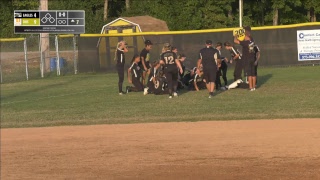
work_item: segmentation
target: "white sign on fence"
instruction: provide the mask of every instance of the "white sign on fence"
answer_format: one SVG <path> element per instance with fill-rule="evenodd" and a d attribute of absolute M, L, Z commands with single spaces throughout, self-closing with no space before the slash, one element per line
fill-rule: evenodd
<path fill-rule="evenodd" d="M 316 29 L 318 30 L 303 30 L 297 31 L 297 38 L 298 56 L 298 61 L 299 61 L 320 60 L 320 29 Z"/>

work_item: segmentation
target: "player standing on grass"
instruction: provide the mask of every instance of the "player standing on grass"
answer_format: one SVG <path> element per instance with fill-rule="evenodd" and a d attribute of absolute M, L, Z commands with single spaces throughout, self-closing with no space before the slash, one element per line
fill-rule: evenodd
<path fill-rule="evenodd" d="M 255 83 L 255 87 L 253 88 L 256 88 L 257 84 L 257 72 L 258 62 L 260 58 L 260 51 L 259 47 L 255 44 L 254 48 L 255 58 L 254 64 L 255 68 L 254 67 L 256 80 Z M 245 29 L 245 33 L 250 37 L 250 40 L 254 42 L 254 40 L 251 34 L 251 27 L 249 26 L 247 26 L 243 29 Z"/>
<path fill-rule="evenodd" d="M 231 64 L 234 60 L 236 64 L 233 75 L 234 73 L 234 81 L 238 81 L 236 80 L 241 79 L 242 81 L 242 73 L 244 64 L 243 61 L 242 56 L 238 49 L 235 48 L 231 43 L 227 42 L 225 42 L 224 45 L 227 50 L 231 53 L 231 58 L 230 62 Z"/>
<path fill-rule="evenodd" d="M 181 79 L 183 77 L 185 70 L 184 62 L 186 58 L 187 57 L 183 54 L 179 54 L 178 51 L 177 47 L 172 47 L 172 50 L 175 54 L 176 52 L 177 58 L 180 62 L 181 66 L 183 70 L 183 71 L 181 74 L 179 71 L 179 76 L 180 76 L 179 78 Z"/>
<path fill-rule="evenodd" d="M 149 75 L 150 71 L 149 70 L 151 66 L 150 65 L 150 55 L 149 51 L 152 49 L 152 45 L 153 45 L 151 41 L 150 40 L 146 40 L 145 43 L 145 47 L 141 52 L 140 54 L 141 60 L 139 63 L 140 68 L 143 70 L 141 81 L 144 86 L 145 84 L 145 79 L 148 73 Z"/>
<path fill-rule="evenodd" d="M 254 48 L 255 56 L 255 60 L 254 64 L 255 68 L 254 67 L 255 71 L 256 80 L 255 89 L 257 86 L 257 74 L 258 62 L 260 58 L 260 50 L 257 44 L 256 46 L 255 44 Z"/>
<path fill-rule="evenodd" d="M 206 82 L 206 85 L 209 92 L 209 97 L 210 99 L 213 95 L 213 92 L 215 87 L 215 83 L 217 71 L 218 69 L 217 64 L 220 63 L 220 56 L 218 51 L 212 47 L 212 42 L 211 40 L 207 40 L 206 43 L 206 47 L 200 50 L 198 63 L 197 64 L 197 68 L 200 69 L 200 65 L 202 64 L 203 68 L 203 76 Z"/>
<path fill-rule="evenodd" d="M 118 73 L 119 81 L 118 80 L 119 95 L 123 95 L 124 94 L 122 90 L 123 83 L 124 79 L 124 71 L 125 59 L 125 55 L 124 53 L 128 52 L 128 50 L 127 45 L 125 41 L 121 41 L 117 43 L 117 47 L 115 53 L 115 60 L 117 64 L 116 63 L 116 68 Z"/>
<path fill-rule="evenodd" d="M 171 46 L 169 43 L 165 43 L 163 48 L 164 52 L 161 54 L 160 63 L 164 65 L 164 71 L 167 82 L 168 80 L 169 98 L 172 98 L 172 95 L 177 96 L 178 96 L 177 91 L 178 69 L 178 67 L 181 74 L 183 71 L 179 60 L 177 58 L 176 54 L 171 50 Z"/>
<path fill-rule="evenodd" d="M 227 71 L 228 67 L 227 62 L 228 64 L 228 59 L 225 57 L 221 57 L 221 67 L 219 69 L 221 72 L 222 77 L 224 81 L 224 86 L 228 85 L 227 84 Z M 219 52 L 220 57 L 221 55 L 222 43 L 220 42 L 219 41 L 216 45 L 216 48 Z M 220 77 L 216 77 L 219 78 L 220 80 Z"/>
<path fill-rule="evenodd" d="M 245 72 L 248 77 L 250 91 L 255 91 L 255 87 L 256 81 L 254 62 L 255 60 L 254 45 L 255 45 L 253 41 L 251 41 L 251 38 L 249 33 L 246 33 L 243 41 L 239 41 L 235 35 L 234 38 L 234 43 L 239 44 L 242 46 L 242 51 L 243 55 L 242 57 L 244 61 L 245 67 Z"/>

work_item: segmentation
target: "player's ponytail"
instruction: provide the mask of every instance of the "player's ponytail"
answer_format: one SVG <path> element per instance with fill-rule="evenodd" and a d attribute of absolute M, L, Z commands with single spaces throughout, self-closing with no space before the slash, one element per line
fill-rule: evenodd
<path fill-rule="evenodd" d="M 162 50 L 165 52 L 166 51 L 171 50 L 171 45 L 169 43 L 165 43 Z"/>

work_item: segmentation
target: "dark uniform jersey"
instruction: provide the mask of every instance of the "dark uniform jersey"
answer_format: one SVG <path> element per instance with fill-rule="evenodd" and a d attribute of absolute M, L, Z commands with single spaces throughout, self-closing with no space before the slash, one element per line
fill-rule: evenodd
<path fill-rule="evenodd" d="M 163 77 L 158 77 L 155 82 L 154 87 L 154 94 L 157 95 L 163 94 L 167 94 L 168 89 L 166 81 L 167 80 Z"/>
<path fill-rule="evenodd" d="M 119 49 L 118 47 L 116 55 L 117 57 L 117 65 L 121 65 L 124 66 L 125 62 L 125 55 L 123 51 L 123 49 Z"/>
<path fill-rule="evenodd" d="M 130 67 L 132 74 L 131 72 L 132 76 L 132 80 L 133 78 L 140 79 L 141 75 L 141 69 L 139 65 L 136 63 L 134 61 Z"/>
<path fill-rule="evenodd" d="M 260 50 L 258 46 L 259 45 L 254 45 L 254 47 L 255 59 L 255 61 L 257 57 L 257 53 L 261 51 Z"/>
<path fill-rule="evenodd" d="M 150 68 L 150 55 L 149 50 L 147 50 L 144 48 L 141 52 L 140 54 L 141 60 L 139 63 L 139 66 L 142 67 L 142 56 L 144 58 L 145 64 L 147 68 Z"/>
<path fill-rule="evenodd" d="M 199 55 L 199 59 L 203 59 L 202 60 L 203 69 L 207 69 L 212 70 L 210 69 L 215 69 L 217 68 L 216 59 L 220 59 L 219 51 L 216 49 L 212 47 L 207 47 L 202 49 L 201 48 Z"/>
<path fill-rule="evenodd" d="M 199 89 L 205 89 L 206 87 L 206 83 L 202 80 L 204 80 L 203 75 L 195 74 L 192 81 L 191 80 L 191 84 L 192 88 L 194 86 L 194 82 L 195 82 Z"/>
<path fill-rule="evenodd" d="M 157 69 L 153 67 L 150 71 L 149 78 L 148 76 L 148 81 L 152 81 L 152 79 L 158 76 L 160 67 Z"/>
<path fill-rule="evenodd" d="M 255 53 L 254 50 L 254 45 L 255 45 L 253 41 L 245 40 L 247 41 L 240 41 L 240 45 L 244 48 L 242 50 L 243 56 L 241 56 L 245 59 L 251 61 L 249 60 L 254 60 Z"/>
<path fill-rule="evenodd" d="M 232 54 L 231 55 L 233 59 L 236 55 L 239 55 L 239 58 L 237 59 L 241 59 L 241 55 L 242 56 L 238 49 L 234 48 L 236 47 L 230 47 L 232 48 L 228 51 Z"/>
<path fill-rule="evenodd" d="M 171 51 L 167 51 L 163 53 L 162 52 L 160 59 L 160 60 L 164 61 L 165 65 L 165 67 L 176 67 L 176 62 L 174 61 L 178 58 L 177 57 L 176 53 L 175 53 Z"/>
<path fill-rule="evenodd" d="M 193 82 L 200 83 L 198 82 L 203 82 L 203 77 L 198 74 L 195 74 L 194 79 L 193 77 Z"/>

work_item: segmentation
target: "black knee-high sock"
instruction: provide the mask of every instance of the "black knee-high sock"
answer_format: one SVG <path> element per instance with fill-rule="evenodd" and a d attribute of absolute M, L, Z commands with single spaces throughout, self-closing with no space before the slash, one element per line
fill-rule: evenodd
<path fill-rule="evenodd" d="M 120 81 L 118 84 L 119 89 L 119 93 L 123 92 L 122 91 L 122 83 Z"/>

